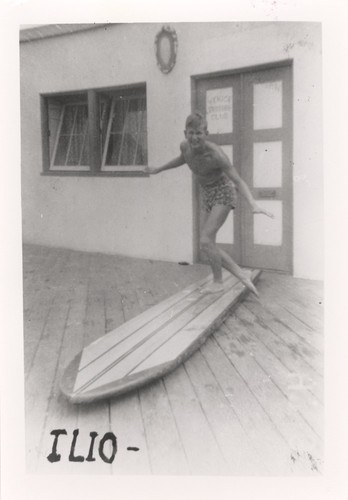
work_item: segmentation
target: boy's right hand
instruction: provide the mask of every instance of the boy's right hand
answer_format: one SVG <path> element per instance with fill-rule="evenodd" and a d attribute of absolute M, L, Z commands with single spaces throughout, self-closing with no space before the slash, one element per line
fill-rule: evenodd
<path fill-rule="evenodd" d="M 149 175 L 153 175 L 158 173 L 158 171 L 155 167 L 145 166 L 144 171 L 145 173 Z"/>

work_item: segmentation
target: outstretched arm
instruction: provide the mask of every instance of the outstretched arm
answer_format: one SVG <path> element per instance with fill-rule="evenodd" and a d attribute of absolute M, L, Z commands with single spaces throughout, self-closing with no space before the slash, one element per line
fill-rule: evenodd
<path fill-rule="evenodd" d="M 248 186 L 238 173 L 235 167 L 231 165 L 227 157 L 223 162 L 223 169 L 226 174 L 234 183 L 238 189 L 244 197 L 248 202 L 251 208 L 253 213 L 258 214 L 263 214 L 274 219 L 274 215 L 270 212 L 258 206 L 254 199 Z"/>
<path fill-rule="evenodd" d="M 156 174 L 165 170 L 176 168 L 186 163 L 184 158 L 182 154 L 163 165 L 159 167 L 152 167 L 146 166 L 144 170 L 146 172 L 144 173 L 152 174 Z"/>

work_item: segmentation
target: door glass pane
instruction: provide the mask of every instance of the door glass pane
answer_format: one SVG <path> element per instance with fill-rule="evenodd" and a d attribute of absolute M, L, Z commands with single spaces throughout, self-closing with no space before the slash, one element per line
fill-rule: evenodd
<path fill-rule="evenodd" d="M 234 220 L 233 211 L 231 211 L 227 219 L 223 225 L 220 229 L 217 235 L 217 240 L 216 238 L 217 243 L 233 244 L 234 240 Z M 221 148 L 229 159 L 232 165 L 233 163 L 233 145 L 220 145 Z"/>
<path fill-rule="evenodd" d="M 218 243 L 229 244 L 233 244 L 234 240 L 234 212 L 232 209 L 225 222 L 218 232 L 217 235 L 216 242 Z"/>
<path fill-rule="evenodd" d="M 273 142 L 264 142 L 254 143 L 253 148 L 253 186 L 258 188 L 261 187 L 282 187 L 282 145 L 281 141 L 275 141 Z"/>
<path fill-rule="evenodd" d="M 231 86 L 227 88 L 223 88 L 207 90 L 206 95 L 206 116 L 209 134 L 213 134 L 232 133 L 233 129 L 233 90 Z"/>
<path fill-rule="evenodd" d="M 233 145 L 220 145 L 221 149 L 222 149 L 229 159 L 232 165 L 233 165 Z"/>
<path fill-rule="evenodd" d="M 272 219 L 262 214 L 254 214 L 254 244 L 277 246 L 282 244 L 282 201 L 257 200 L 257 204 L 261 207 L 273 213 L 275 219 Z"/>
<path fill-rule="evenodd" d="M 258 84 L 254 84 L 254 94 L 253 98 L 254 108 L 253 118 L 255 130 L 264 129 L 282 128 L 282 81 L 273 81 Z"/>

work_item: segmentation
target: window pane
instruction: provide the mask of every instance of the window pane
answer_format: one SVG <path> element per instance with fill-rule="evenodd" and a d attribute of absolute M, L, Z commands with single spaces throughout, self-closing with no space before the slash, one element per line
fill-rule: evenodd
<path fill-rule="evenodd" d="M 87 107 L 85 106 L 77 106 L 77 113 L 74 130 L 73 134 L 83 134 L 85 130 L 85 128 L 87 124 Z"/>
<path fill-rule="evenodd" d="M 49 126 L 49 146 L 50 156 L 52 156 L 54 150 L 54 146 L 57 139 L 58 130 L 63 107 L 61 104 L 48 102 L 48 106 Z"/>
<path fill-rule="evenodd" d="M 119 132 L 122 133 L 124 121 L 125 121 L 126 109 L 127 103 L 128 105 L 128 99 L 127 101 L 123 100 L 117 100 L 116 103 L 113 114 L 112 121 L 111 133 Z"/>
<path fill-rule="evenodd" d="M 143 110 L 141 116 L 140 123 L 139 142 L 137 152 L 136 161 L 136 165 L 143 165 L 147 164 L 147 115 L 146 110 Z M 145 108 L 145 101 L 143 105 Z"/>
<path fill-rule="evenodd" d="M 220 229 L 217 234 L 216 241 L 217 243 L 228 244 L 233 244 L 234 240 L 234 212 L 235 211 L 231 210 L 225 222 Z"/>
<path fill-rule="evenodd" d="M 106 163 L 108 165 L 119 165 L 118 161 L 119 157 L 121 142 L 121 135 L 119 134 L 112 134 L 109 139 L 107 152 Z"/>
<path fill-rule="evenodd" d="M 217 234 L 217 240 L 216 238 L 217 243 L 228 244 L 233 244 L 234 240 L 234 211 L 231 210 L 229 215 L 228 215 L 227 219 Z M 220 145 L 221 148 L 227 156 L 233 165 L 233 145 Z"/>
<path fill-rule="evenodd" d="M 111 99 L 109 100 L 105 100 L 101 101 L 100 106 L 100 120 L 101 142 L 101 155 L 105 146 L 105 142 L 107 133 L 108 119 L 110 111 L 111 103 Z"/>
<path fill-rule="evenodd" d="M 257 203 L 260 207 L 273 213 L 275 219 L 272 219 L 261 214 L 254 214 L 254 244 L 277 246 L 282 246 L 282 202 L 277 200 L 276 201 L 266 200 L 257 200 Z"/>
<path fill-rule="evenodd" d="M 71 132 L 73 127 L 74 121 L 75 112 L 76 110 L 74 106 L 68 105 L 65 108 L 65 109 L 61 130 L 61 134 L 64 135 L 69 135 Z"/>
<path fill-rule="evenodd" d="M 282 187 L 282 141 L 268 141 L 270 142 L 254 143 L 253 148 L 253 187 Z"/>
<path fill-rule="evenodd" d="M 58 166 L 59 165 L 65 165 L 67 152 L 69 141 L 69 137 L 67 136 L 60 136 L 58 143 L 57 149 L 54 161 L 54 165 Z"/>
<path fill-rule="evenodd" d="M 207 90 L 206 95 L 206 116 L 209 133 L 213 134 L 230 133 L 233 131 L 233 87 L 223 88 Z"/>
<path fill-rule="evenodd" d="M 272 81 L 258 84 L 254 84 L 254 129 L 256 130 L 265 129 L 282 128 L 282 81 Z"/>
<path fill-rule="evenodd" d="M 229 159 L 232 165 L 233 165 L 233 145 L 220 145 L 221 149 L 222 149 Z"/>
<path fill-rule="evenodd" d="M 109 123 L 108 127 L 105 127 L 105 119 L 102 125 L 102 138 L 107 150 L 105 157 L 105 165 L 109 166 L 126 165 L 144 165 L 147 161 L 147 145 L 146 122 L 146 105 L 145 98 L 141 97 L 119 97 L 115 96 L 113 105 L 109 104 L 107 113 Z"/>
<path fill-rule="evenodd" d="M 88 165 L 89 161 L 88 154 L 88 111 L 87 104 L 74 104 L 68 103 L 66 104 L 60 104 L 60 109 L 59 120 L 57 124 L 57 105 L 49 107 L 49 114 L 51 111 L 50 124 L 50 142 L 51 154 L 54 155 L 53 166 L 71 166 Z M 54 137 L 51 136 L 53 131 Z"/>
<path fill-rule="evenodd" d="M 123 139 L 122 148 L 122 152 L 120 162 L 121 165 L 130 165 L 135 164 L 135 159 L 136 145 L 135 138 L 130 133 L 126 132 Z"/>
<path fill-rule="evenodd" d="M 68 166 L 75 166 L 79 165 L 80 157 L 83 144 L 83 136 L 81 135 L 75 135 L 71 137 L 71 141 L 69 151 L 67 163 Z"/>
<path fill-rule="evenodd" d="M 88 140 L 89 139 L 85 140 L 81 157 L 79 165 L 86 166 L 89 164 L 89 149 Z"/>

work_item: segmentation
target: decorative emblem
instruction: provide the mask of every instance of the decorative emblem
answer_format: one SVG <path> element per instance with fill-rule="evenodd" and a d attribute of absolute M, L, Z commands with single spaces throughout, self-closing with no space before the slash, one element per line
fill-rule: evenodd
<path fill-rule="evenodd" d="M 155 47 L 157 63 L 161 71 L 166 74 L 170 72 L 173 68 L 176 62 L 177 44 L 177 36 L 175 31 L 168 26 L 163 26 L 160 32 L 156 36 L 155 43 Z"/>

